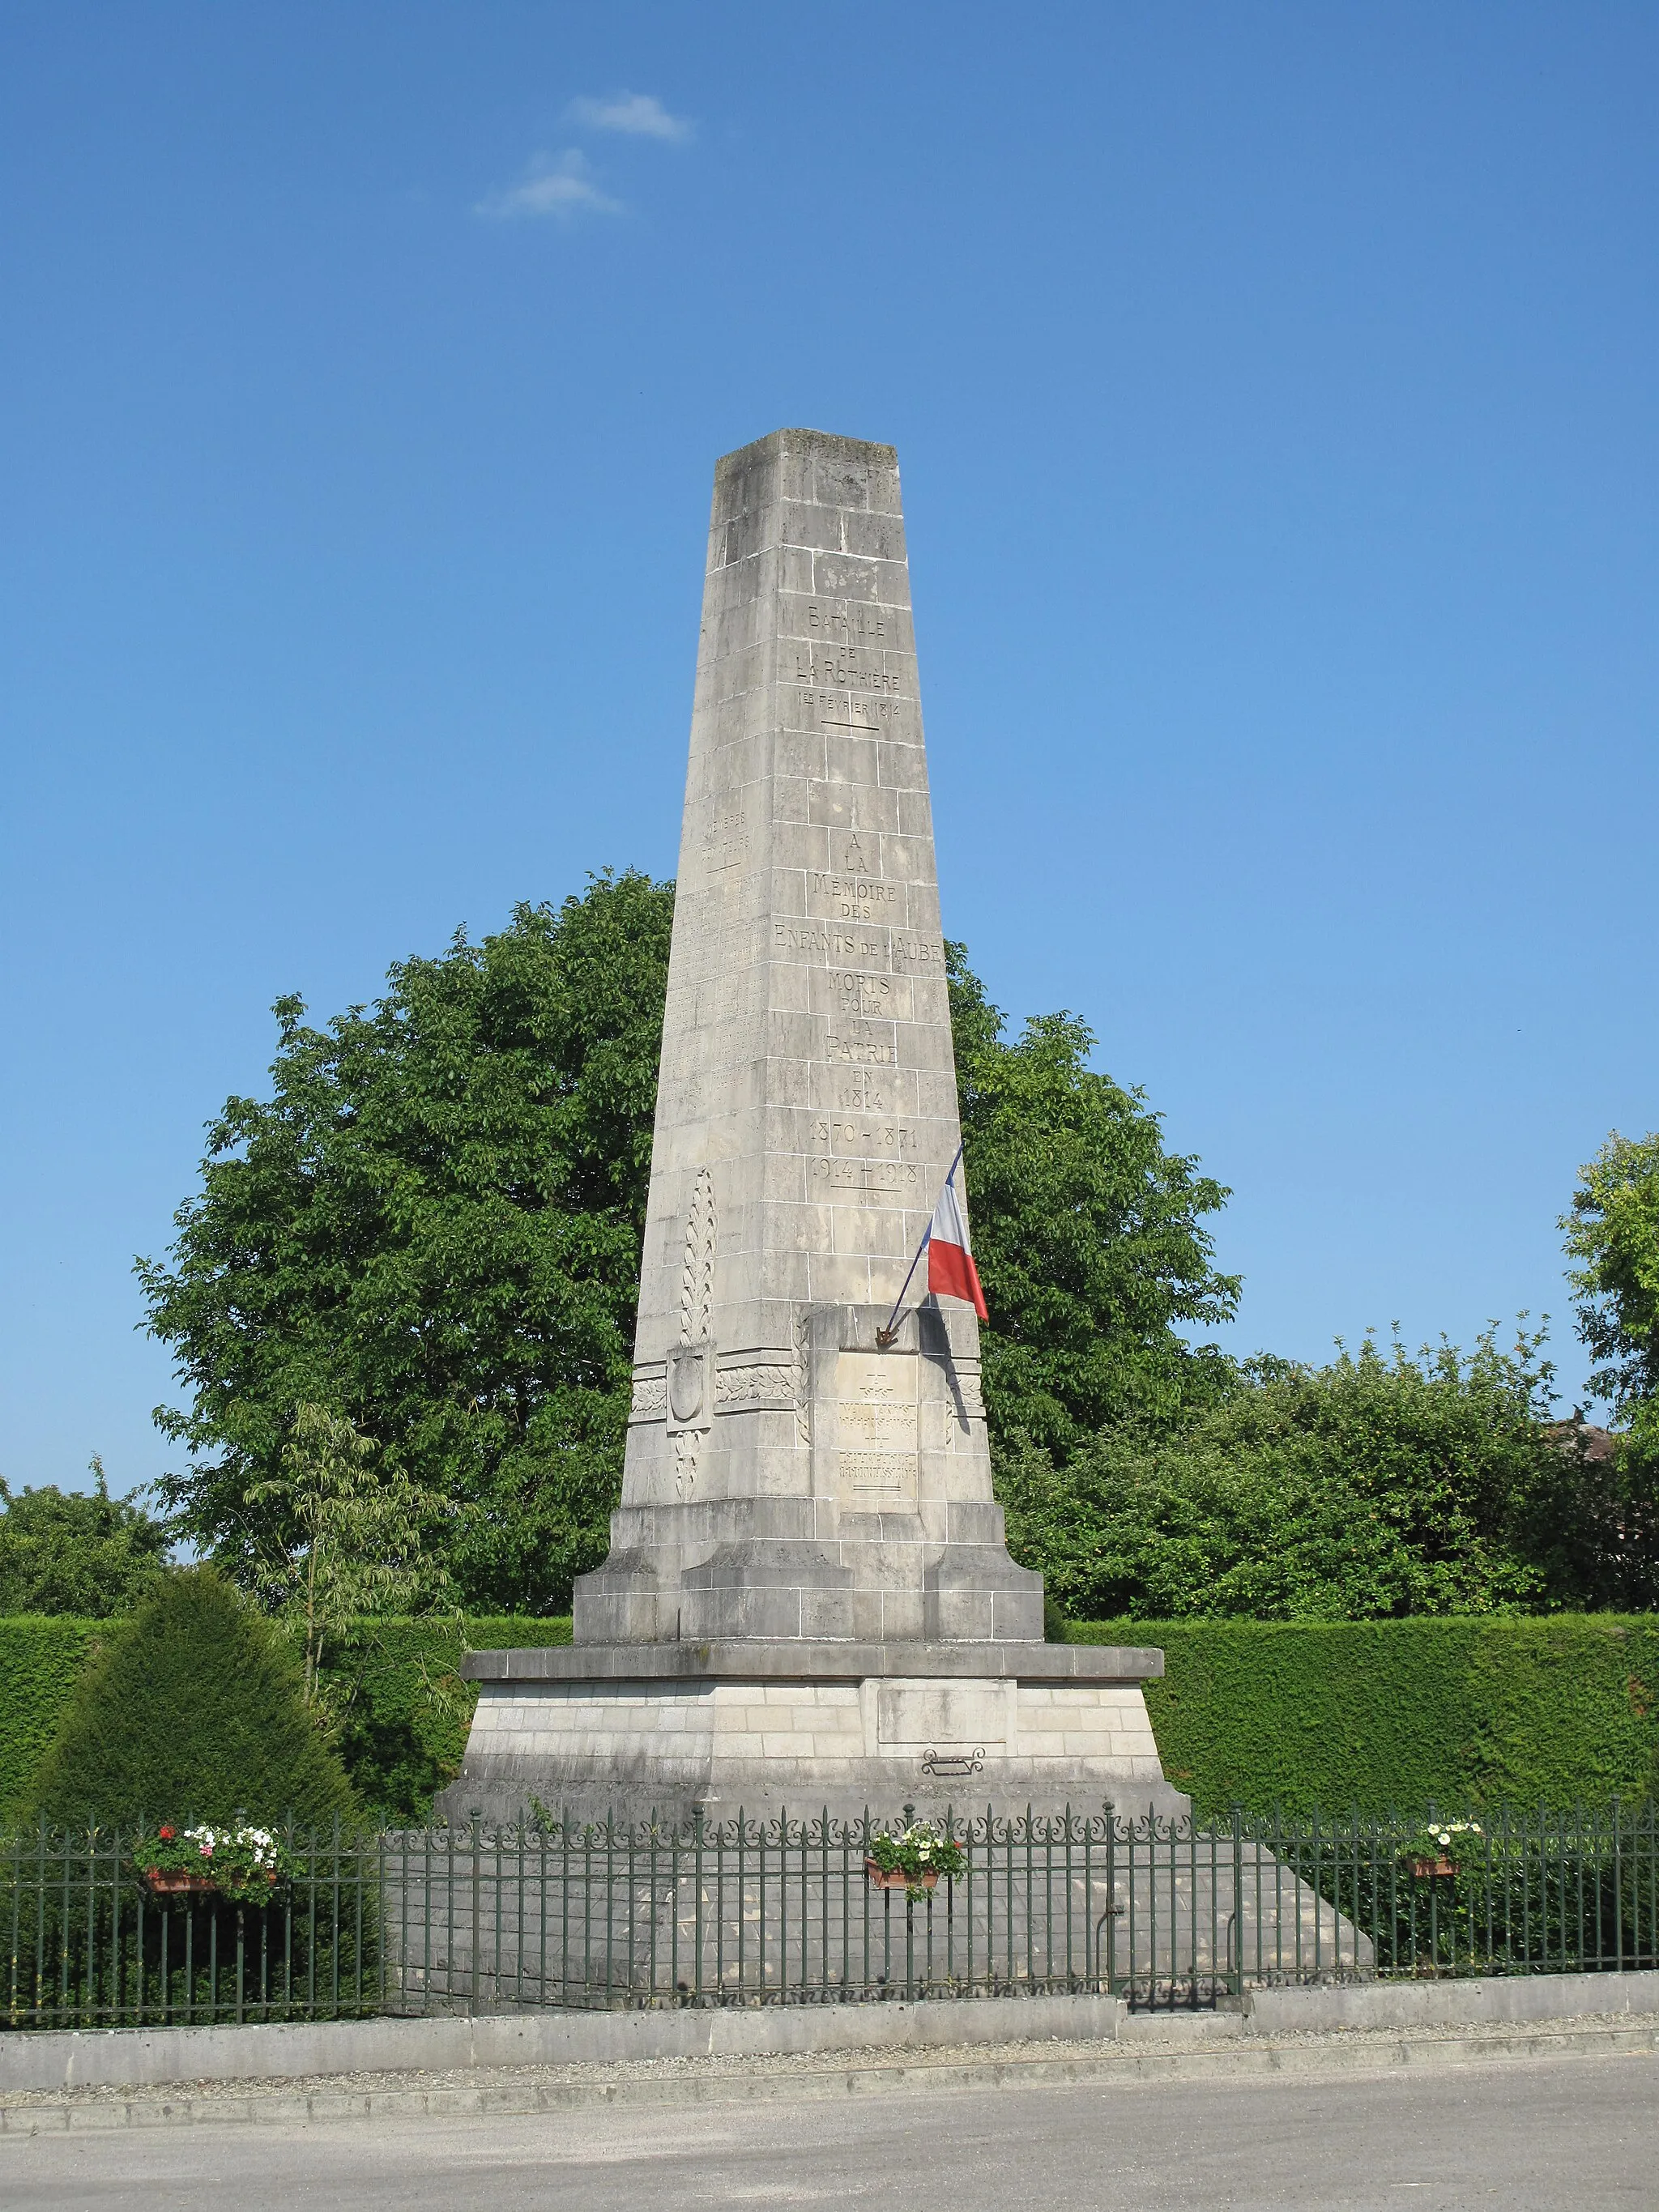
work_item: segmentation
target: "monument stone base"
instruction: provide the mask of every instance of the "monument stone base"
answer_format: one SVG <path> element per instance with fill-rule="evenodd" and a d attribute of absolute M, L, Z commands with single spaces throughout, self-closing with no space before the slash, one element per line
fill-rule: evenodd
<path fill-rule="evenodd" d="M 897 1814 L 906 1804 L 933 1818 L 951 1806 L 959 1814 L 1094 1813 L 1109 1798 L 1121 1816 L 1185 1814 L 1190 1802 L 1164 1779 L 1141 1687 L 1164 1671 L 1157 1650 L 1047 1644 L 911 1643 L 744 1642 L 588 1646 L 472 1652 L 463 1666 L 481 1692 L 461 1776 L 440 1802 L 453 1821 L 479 1811 L 492 1823 L 520 1818 L 532 1804 L 579 1820 L 723 1820 L 735 1816 Z"/>

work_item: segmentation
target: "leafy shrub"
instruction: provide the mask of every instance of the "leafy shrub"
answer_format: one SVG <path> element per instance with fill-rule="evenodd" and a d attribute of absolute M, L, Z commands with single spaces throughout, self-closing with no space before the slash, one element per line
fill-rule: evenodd
<path fill-rule="evenodd" d="M 1448 1344 L 1411 1358 L 1397 1341 L 1387 1356 L 1370 1341 L 1318 1370 L 1270 1358 L 1252 1362 L 1225 1400 L 1164 1428 L 1132 1422 L 1103 1431 L 1060 1468 L 1029 1437 L 998 1452 L 998 1478 L 1015 1557 L 1043 1572 L 1048 1588 L 1070 1617 L 1358 1619 L 1627 1604 L 1617 1517 L 1583 1455 L 1561 1449 L 1547 1431 L 1550 1369 L 1537 1359 L 1541 1338 L 1522 1334 L 1512 1352 L 1500 1352 L 1489 1331 L 1467 1359 Z"/>
<path fill-rule="evenodd" d="M 357 1809 L 344 1771 L 307 1716 L 299 1662 L 289 1640 L 210 1568 L 194 1568 L 167 1577 L 130 1619 L 112 1632 L 70 1700 L 28 1798 L 27 1810 L 64 1826 L 137 1823 L 147 1818 L 227 1823 L 241 1816 L 325 1829 L 336 1817 L 350 1822 Z"/>

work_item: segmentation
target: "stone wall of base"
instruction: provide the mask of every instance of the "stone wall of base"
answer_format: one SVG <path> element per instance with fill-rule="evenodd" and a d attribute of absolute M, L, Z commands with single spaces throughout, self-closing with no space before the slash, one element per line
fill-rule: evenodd
<path fill-rule="evenodd" d="M 829 1809 L 844 1818 L 868 1808 L 889 1816 L 910 1802 L 925 1810 L 975 1808 L 1097 1810 L 1109 1797 L 1124 1812 L 1184 1810 L 1187 1801 L 1165 1783 L 1139 1684 L 893 1676 L 853 1680 L 483 1680 L 462 1774 L 441 1802 L 451 1820 L 465 1819 L 476 1807 L 495 1820 L 516 1817 L 534 1797 L 553 1812 L 687 1818 L 695 1804 L 712 1818 Z"/>

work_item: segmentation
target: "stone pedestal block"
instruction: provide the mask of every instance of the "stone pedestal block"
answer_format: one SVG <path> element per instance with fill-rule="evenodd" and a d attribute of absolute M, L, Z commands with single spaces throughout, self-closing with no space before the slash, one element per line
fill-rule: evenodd
<path fill-rule="evenodd" d="M 988 1664 L 986 1650 L 922 1641 L 878 1646 L 794 1639 L 592 1650 L 550 1649 L 471 1654 L 465 1668 L 480 1691 L 464 1778 L 446 1796 L 452 1818 L 481 1808 L 493 1820 L 518 1817 L 532 1802 L 580 1820 L 687 1820 L 696 1808 L 722 1820 L 734 1814 L 857 1817 L 867 1809 L 890 1818 L 906 1803 L 934 1818 L 945 1810 L 1015 1815 L 1030 1807 L 1097 1812 L 1108 1798 L 1125 1814 L 1185 1812 L 1188 1801 L 1165 1783 L 1146 1714 L 1141 1683 L 1163 1671 L 1157 1650 L 1064 1646 L 1010 1647 Z"/>

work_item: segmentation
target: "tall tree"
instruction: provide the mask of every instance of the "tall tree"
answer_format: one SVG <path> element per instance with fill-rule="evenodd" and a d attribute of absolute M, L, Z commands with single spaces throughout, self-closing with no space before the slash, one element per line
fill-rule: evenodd
<path fill-rule="evenodd" d="M 1578 1334 L 1599 1366 L 1590 1378 L 1591 1389 L 1611 1401 L 1623 1431 L 1617 1437 L 1611 1471 L 1627 1580 L 1645 1580 L 1655 1593 L 1645 1602 L 1659 1602 L 1659 1131 L 1632 1140 L 1613 1133 L 1583 1170 L 1570 1212 L 1562 1219 L 1567 1252 L 1578 1264 L 1570 1277 L 1576 1292 Z"/>
<path fill-rule="evenodd" d="M 1570 1278 L 1578 1295 L 1577 1311 L 1579 1334 L 1600 1367 L 1589 1380 L 1592 1389 L 1613 1401 L 1618 1415 L 1628 1422 L 1629 1443 L 1659 1464 L 1659 1132 L 1632 1140 L 1614 1132 L 1582 1172 L 1571 1211 L 1562 1220 L 1567 1252 L 1579 1263 Z"/>
<path fill-rule="evenodd" d="M 1203 1223 L 1231 1194 L 1192 1158 L 1166 1150 L 1160 1120 L 1138 1090 L 1126 1089 L 1087 1065 L 1096 1039 L 1084 1023 L 1064 1012 L 1033 1018 L 1013 1042 L 958 943 L 946 948 L 975 1254 L 991 1316 L 981 1333 L 988 1413 L 994 1443 L 1025 1435 L 1061 1463 L 1104 1425 L 1132 1417 L 1166 1421 L 1229 1389 L 1233 1366 L 1216 1346 L 1191 1345 L 1181 1327 L 1224 1322 L 1235 1311 L 1241 1280 L 1214 1269 L 1212 1241 Z"/>
<path fill-rule="evenodd" d="M 632 872 L 600 878 L 559 908 L 520 907 L 502 933 L 393 967 L 384 999 L 313 1028 L 298 1000 L 282 1000 L 270 1099 L 232 1098 L 211 1129 L 200 1192 L 180 1209 L 168 1263 L 139 1262 L 153 1333 L 173 1346 L 191 1402 L 156 1416 L 191 1458 L 160 1486 L 181 1529 L 246 1588 L 264 1587 L 305 1548 L 283 1458 L 302 1405 L 365 1438 L 381 1478 L 426 1499 L 423 1543 L 471 1609 L 560 1610 L 578 1573 L 603 1558 L 621 1468 L 673 890 Z M 1224 1388 L 1230 1364 L 1180 1332 L 1231 1313 L 1238 1284 L 1214 1271 L 1203 1219 L 1227 1194 L 1190 1159 L 1168 1152 L 1145 1101 L 1089 1069 L 1090 1032 L 1066 1015 L 1038 1018 L 1013 1043 L 957 945 L 949 966 L 976 1249 L 994 1313 L 985 1340 L 988 1404 L 995 1438 L 1026 1433 L 1061 1458 L 1103 1423 L 1133 1414 L 1165 1419 Z"/>
<path fill-rule="evenodd" d="M 392 967 L 385 998 L 314 1029 L 297 998 L 276 1002 L 280 1038 L 270 1100 L 233 1097 L 211 1127 L 200 1193 L 180 1207 L 170 1264 L 139 1261 L 151 1332 L 171 1346 L 191 1402 L 155 1416 L 192 1459 L 159 1486 L 186 1534 L 246 1586 L 283 1534 L 283 1453 L 301 1403 L 331 1408 L 373 1443 L 387 1473 L 443 1504 L 443 1523 L 427 1534 L 472 1608 L 553 1612 L 567 1602 L 572 1577 L 602 1558 L 621 1465 L 673 888 L 631 872 L 599 877 L 559 908 L 520 906 L 502 933 Z"/>

